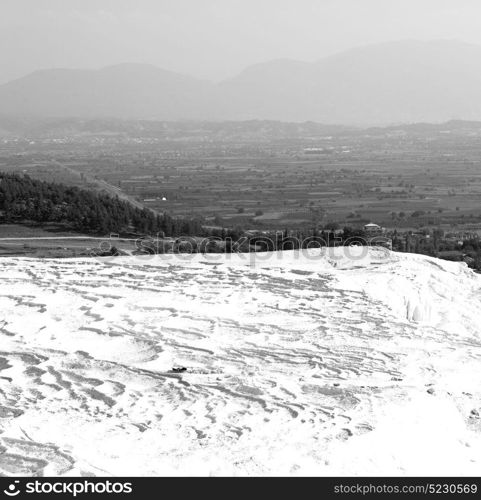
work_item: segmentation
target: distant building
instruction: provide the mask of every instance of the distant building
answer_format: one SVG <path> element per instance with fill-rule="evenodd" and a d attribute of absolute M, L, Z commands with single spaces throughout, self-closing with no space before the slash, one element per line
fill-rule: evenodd
<path fill-rule="evenodd" d="M 303 152 L 305 156 L 306 155 L 322 155 L 329 154 L 333 152 L 332 148 L 312 147 L 308 147 L 310 148 L 304 148 Z"/>
<path fill-rule="evenodd" d="M 374 223 L 369 223 L 365 225 L 364 226 L 364 230 L 369 233 L 377 233 L 382 231 L 382 227 Z"/>

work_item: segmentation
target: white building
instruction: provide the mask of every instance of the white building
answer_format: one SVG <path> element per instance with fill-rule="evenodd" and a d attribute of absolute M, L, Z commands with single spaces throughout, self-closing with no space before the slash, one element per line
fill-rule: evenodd
<path fill-rule="evenodd" d="M 365 231 L 370 233 L 377 232 L 381 232 L 382 230 L 381 226 L 378 225 L 374 223 L 369 223 L 363 226 Z"/>

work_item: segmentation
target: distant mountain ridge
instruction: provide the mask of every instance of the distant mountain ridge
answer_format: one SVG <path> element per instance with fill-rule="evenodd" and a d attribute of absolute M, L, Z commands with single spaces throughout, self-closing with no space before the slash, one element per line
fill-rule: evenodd
<path fill-rule="evenodd" d="M 179 121 L 106 119 L 92 118 L 52 118 L 14 117 L 0 114 L 0 138 L 23 138 L 28 140 L 62 138 L 66 138 L 89 141 L 89 137 L 103 137 L 115 140 L 120 138 L 127 139 L 131 138 L 161 140 L 206 141 L 239 141 L 258 142 L 308 139 L 331 136 L 342 137 L 365 137 L 382 136 L 387 137 L 391 135 L 415 137 L 431 137 L 448 134 L 468 137 L 481 136 L 481 121 L 471 121 L 453 120 L 437 123 L 419 122 L 387 126 L 359 127 L 331 124 L 325 124 L 309 121 L 300 123 L 268 120 L 208 121 L 185 120 Z"/>
<path fill-rule="evenodd" d="M 276 120 L 297 122 L 312 121 L 328 124 L 375 125 L 421 122 L 441 122 L 454 119 L 481 120 L 481 46 L 453 41 L 436 41 L 430 42 L 402 41 L 372 45 L 349 50 L 311 63 L 285 59 L 252 65 L 235 77 L 217 84 L 143 64 L 123 64 L 95 70 L 50 69 L 38 71 L 0 86 L 0 114 L 16 116 L 137 119 L 150 120 Z"/>

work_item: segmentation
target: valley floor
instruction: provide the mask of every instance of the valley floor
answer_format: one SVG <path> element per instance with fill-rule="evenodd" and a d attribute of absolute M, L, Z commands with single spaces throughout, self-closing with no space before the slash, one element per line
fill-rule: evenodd
<path fill-rule="evenodd" d="M 8 257 L 0 260 L 0 474 L 9 475 L 370 475 L 478 475 L 481 462 L 481 345 L 479 321 L 481 306 L 481 278 L 462 264 L 368 247 L 340 247 L 309 252 L 189 255 L 48 260 Z"/>

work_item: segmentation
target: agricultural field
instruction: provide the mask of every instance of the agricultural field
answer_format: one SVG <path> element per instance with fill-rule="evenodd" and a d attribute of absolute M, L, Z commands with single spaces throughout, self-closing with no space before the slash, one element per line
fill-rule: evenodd
<path fill-rule="evenodd" d="M 26 173 L 36 178 L 106 191 L 126 198 L 138 205 L 177 215 L 202 217 L 206 225 L 229 227 L 237 226 L 269 229 L 321 226 L 331 223 L 354 226 L 374 222 L 390 229 L 415 229 L 421 227 L 455 228 L 476 231 L 481 230 L 481 136 L 479 124 L 460 126 L 455 121 L 452 125 L 398 129 L 372 129 L 361 131 L 336 130 L 330 135 L 298 137 L 291 140 L 269 136 L 259 139 L 234 136 L 219 140 L 205 136 L 157 138 L 118 136 L 99 139 L 98 135 L 59 141 L 51 138 L 0 143 L 0 170 Z"/>

